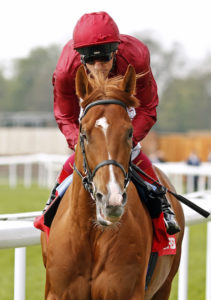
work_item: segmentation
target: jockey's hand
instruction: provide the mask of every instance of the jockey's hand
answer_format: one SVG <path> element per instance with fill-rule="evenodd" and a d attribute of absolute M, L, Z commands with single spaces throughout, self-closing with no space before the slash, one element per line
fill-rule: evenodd
<path fill-rule="evenodd" d="M 75 152 L 76 150 L 77 144 L 75 144 L 74 149 Z"/>
<path fill-rule="evenodd" d="M 132 149 L 131 158 L 132 162 L 139 154 L 141 150 L 141 146 L 139 142 L 138 144 L 136 144 Z"/>

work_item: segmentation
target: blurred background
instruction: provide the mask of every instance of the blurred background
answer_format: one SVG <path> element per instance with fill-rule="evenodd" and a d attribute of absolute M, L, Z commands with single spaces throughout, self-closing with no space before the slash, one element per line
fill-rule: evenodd
<path fill-rule="evenodd" d="M 67 154 L 68 150 L 64 138 L 58 130 L 53 114 L 53 93 L 51 78 L 62 48 L 71 37 L 74 26 L 81 15 L 87 12 L 106 10 L 114 19 L 118 25 L 121 33 L 132 34 L 148 45 L 151 53 L 151 64 L 154 76 L 157 82 L 160 101 L 158 109 L 158 121 L 147 138 L 143 142 L 145 153 L 155 155 L 159 151 L 167 161 L 179 161 L 187 159 L 191 152 L 195 150 L 202 161 L 207 161 L 211 147 L 211 120 L 210 116 L 211 108 L 211 59 L 210 20 L 208 14 L 211 5 L 208 0 L 197 1 L 181 0 L 174 2 L 165 0 L 157 1 L 133 1 L 129 8 L 128 3 L 110 1 L 100 4 L 96 1 L 82 1 L 80 7 L 68 0 L 54 1 L 47 0 L 29 1 L 21 0 L 17 2 L 9 0 L 1 4 L 1 18 L 0 23 L 1 33 L 0 68 L 0 155 L 7 155 L 45 152 Z"/>

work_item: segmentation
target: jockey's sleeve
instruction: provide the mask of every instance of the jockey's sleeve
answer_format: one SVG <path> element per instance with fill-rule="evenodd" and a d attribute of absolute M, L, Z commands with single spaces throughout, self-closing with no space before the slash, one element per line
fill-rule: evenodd
<path fill-rule="evenodd" d="M 145 137 L 155 123 L 157 119 L 149 115 L 147 115 L 146 111 L 140 111 L 136 116 L 133 122 L 134 131 L 133 134 L 133 144 L 134 146 Z M 137 127 L 136 125 L 137 123 Z"/>
<path fill-rule="evenodd" d="M 68 144 L 71 149 L 74 149 L 75 144 L 77 143 L 78 133 L 78 119 L 80 111 L 79 101 L 76 95 L 75 90 L 75 75 L 78 68 L 81 63 L 80 60 L 80 55 L 73 48 L 73 41 L 70 39 L 64 47 L 60 56 L 57 64 L 56 69 L 53 75 L 54 97 L 54 112 L 55 118 L 60 129 L 66 138 Z"/>
<path fill-rule="evenodd" d="M 144 138 L 155 123 L 157 119 L 156 106 L 157 108 L 158 102 L 157 86 L 152 74 L 151 69 L 150 72 L 143 77 L 144 78 L 139 78 L 137 81 L 136 96 L 139 100 L 140 101 L 140 105 L 136 110 L 136 115 L 132 122 L 133 124 L 134 131 L 133 136 L 133 141 L 135 145 Z"/>
<path fill-rule="evenodd" d="M 140 41 L 133 37 L 126 35 L 121 35 L 121 42 L 118 49 L 117 56 L 117 65 L 119 73 L 123 74 L 126 73 L 122 70 L 127 68 L 128 64 L 134 65 L 137 74 L 142 75 L 137 79 L 136 86 L 136 92 L 135 96 L 139 99 L 140 105 L 136 110 L 136 115 L 132 122 L 134 130 L 133 134 L 134 138 L 134 145 L 135 145 L 144 138 L 156 121 L 156 108 L 158 104 L 157 86 L 151 71 L 150 62 L 150 53 L 148 47 Z"/>
<path fill-rule="evenodd" d="M 62 73 L 58 71 L 53 75 L 54 95 L 54 113 L 56 121 L 61 131 L 65 136 L 67 141 L 70 148 L 74 150 L 74 146 L 77 144 L 78 134 L 78 130 L 79 126 L 78 119 L 80 111 L 79 101 L 75 93 L 75 83 L 68 74 Z"/>

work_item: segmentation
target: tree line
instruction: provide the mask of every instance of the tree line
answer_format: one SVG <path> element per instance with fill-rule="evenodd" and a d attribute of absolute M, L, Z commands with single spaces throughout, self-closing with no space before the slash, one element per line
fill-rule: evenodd
<path fill-rule="evenodd" d="M 143 41 L 149 47 L 151 55 L 151 65 L 154 76 L 157 82 L 160 101 L 158 109 L 158 121 L 154 128 L 159 132 L 184 132 L 192 130 L 211 130 L 211 120 L 210 116 L 211 108 L 211 56 L 206 57 L 195 67 L 188 67 L 188 60 L 185 56 L 181 46 L 175 43 L 170 49 L 166 50 L 161 42 L 148 33 L 139 33 L 135 36 Z M 62 47 L 59 45 L 52 45 L 45 48 L 34 48 L 27 57 L 14 60 L 12 76 L 8 78 L 4 74 L 4 70 L 0 68 L 0 112 L 6 112 L 30 111 L 32 112 L 53 112 L 53 98 L 52 75 L 59 57 Z"/>

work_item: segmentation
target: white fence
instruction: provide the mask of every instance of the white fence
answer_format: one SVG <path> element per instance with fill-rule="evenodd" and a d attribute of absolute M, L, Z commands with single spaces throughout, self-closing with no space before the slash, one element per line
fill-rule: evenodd
<path fill-rule="evenodd" d="M 18 183 L 18 178 L 22 178 L 25 187 L 27 188 L 31 186 L 33 179 L 37 182 L 40 187 L 46 186 L 51 187 L 55 182 L 56 177 L 63 164 L 67 158 L 67 155 L 45 154 L 40 153 L 40 154 L 25 155 L 19 156 L 0 156 L 0 182 L 4 180 L 4 182 L 6 178 L 11 188 L 15 188 Z M 21 166 L 21 176 L 18 172 Z"/>
<path fill-rule="evenodd" d="M 187 165 L 186 163 L 182 162 L 171 162 L 167 163 L 157 163 L 156 166 L 157 166 L 165 173 L 169 176 L 178 193 L 190 193 L 194 191 L 195 190 L 202 191 L 207 189 L 211 189 L 211 164 L 210 162 L 206 163 L 205 161 L 203 164 L 202 162 L 200 166 L 195 166 Z"/>
<path fill-rule="evenodd" d="M 40 243 L 40 232 L 33 227 L 33 218 L 41 213 L 39 212 L 28 213 L 9 215 L 0 215 L 0 248 L 15 248 L 14 284 L 14 300 L 25 300 L 25 279 L 26 247 L 30 245 L 36 245 Z M 198 205 L 211 212 L 211 190 L 205 190 L 211 187 L 211 164 L 205 163 L 198 167 L 187 166 L 185 163 L 164 163 L 156 165 L 170 176 L 173 183 L 176 187 L 179 194 L 185 191 L 190 194 L 186 197 Z M 15 187 L 17 183 L 17 166 L 23 166 L 23 172 L 24 186 L 29 187 L 32 182 L 32 171 L 33 165 L 38 166 L 37 181 L 40 186 L 52 186 L 57 174 L 66 158 L 66 156 L 60 155 L 50 155 L 41 154 L 37 155 L 12 157 L 0 157 L 0 172 L 1 166 L 7 169 L 10 187 Z M 189 226 L 203 222 L 207 222 L 207 252 L 206 275 L 206 300 L 211 300 L 211 256 L 208 254 L 211 253 L 211 217 L 205 219 L 189 208 L 183 205 L 185 213 L 186 225 L 185 235 L 183 243 L 183 249 L 179 275 L 178 300 L 187 300 L 188 274 L 188 255 L 189 233 Z M 195 187 L 195 176 L 197 176 L 198 189 L 202 190 L 201 192 L 191 193 Z"/>
<path fill-rule="evenodd" d="M 34 217 L 40 215 L 42 212 L 35 212 L 31 213 L 9 214 L 4 214 L 0 215 L 0 249 L 5 248 L 15 248 L 14 279 L 14 300 L 25 300 L 25 284 L 26 280 L 25 276 L 26 262 L 26 247 L 32 245 L 38 245 L 40 242 L 40 231 L 33 227 L 33 221 Z"/>
<path fill-rule="evenodd" d="M 13 188 L 17 185 L 20 174 L 18 174 L 18 168 L 22 167 L 22 177 L 24 185 L 26 188 L 31 186 L 33 179 L 37 182 L 39 186 L 46 186 L 50 188 L 54 183 L 57 175 L 68 156 L 67 155 L 41 154 L 32 154 L 34 155 L 12 156 L 0 156 L 0 184 L 3 177 L 6 177 L 11 188 Z M 193 192 L 196 184 L 197 184 L 197 190 L 211 189 L 211 163 L 203 163 L 199 166 L 190 166 L 183 162 L 179 163 L 157 163 L 156 165 L 170 177 L 178 193 L 189 193 Z M 5 172 L 1 172 L 2 169 Z"/>

